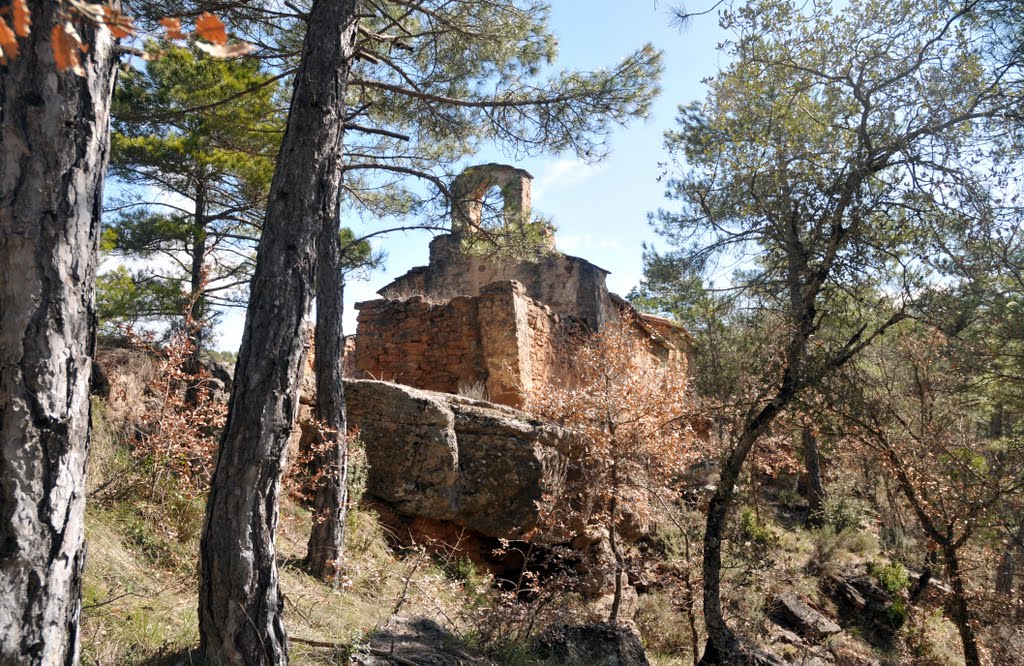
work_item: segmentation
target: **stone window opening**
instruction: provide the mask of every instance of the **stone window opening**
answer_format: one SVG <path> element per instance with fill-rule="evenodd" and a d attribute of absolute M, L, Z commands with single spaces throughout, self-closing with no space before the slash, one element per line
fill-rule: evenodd
<path fill-rule="evenodd" d="M 531 191 L 532 176 L 524 170 L 507 165 L 487 164 L 467 168 L 451 184 L 452 202 L 452 231 L 456 233 L 463 232 L 476 233 L 521 227 L 530 221 L 532 212 Z"/>

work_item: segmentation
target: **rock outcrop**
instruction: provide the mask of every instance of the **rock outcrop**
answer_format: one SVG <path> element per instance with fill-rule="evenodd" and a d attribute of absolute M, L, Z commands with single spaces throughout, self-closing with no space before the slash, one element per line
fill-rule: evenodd
<path fill-rule="evenodd" d="M 562 626 L 553 628 L 540 641 L 541 654 L 551 663 L 596 666 L 647 666 L 649 662 L 639 637 L 636 632 L 623 623 L 615 625 L 600 623 L 580 626 Z"/>
<path fill-rule="evenodd" d="M 871 575 L 857 566 L 827 577 L 822 582 L 823 590 L 829 594 L 838 606 L 840 623 L 846 626 L 858 626 L 871 632 L 883 643 L 889 640 L 901 626 L 904 614 L 894 609 L 894 601 L 900 597 L 892 595 L 880 586 Z"/>
<path fill-rule="evenodd" d="M 510 539 L 527 539 L 539 543 L 565 540 L 566 535 L 540 531 L 548 507 L 546 498 L 558 495 L 566 473 L 566 459 L 563 454 L 572 441 L 568 431 L 513 409 L 449 394 L 424 391 L 392 383 L 359 380 L 346 382 L 346 401 L 350 427 L 358 428 L 366 449 L 369 468 L 366 494 L 369 500 L 382 502 L 397 514 L 426 518 L 455 524 L 486 536 Z"/>
<path fill-rule="evenodd" d="M 793 592 L 785 592 L 774 596 L 771 602 L 771 610 L 770 615 L 772 619 L 783 626 L 795 629 L 800 635 L 815 640 L 822 640 L 842 631 L 841 627 L 819 611 L 813 608 Z"/>

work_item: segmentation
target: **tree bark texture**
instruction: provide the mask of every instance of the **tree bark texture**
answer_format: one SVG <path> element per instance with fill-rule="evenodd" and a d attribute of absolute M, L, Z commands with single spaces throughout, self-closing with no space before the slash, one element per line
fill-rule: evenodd
<path fill-rule="evenodd" d="M 801 430 L 801 446 L 808 478 L 808 498 L 809 504 L 808 523 L 812 525 L 820 525 L 822 521 L 822 511 L 825 494 L 821 478 L 819 446 L 816 437 L 810 428 L 805 426 Z"/>
<path fill-rule="evenodd" d="M 336 217 L 324 220 L 318 249 L 316 298 L 317 306 L 314 365 L 317 396 L 315 411 L 319 433 L 312 467 L 320 473 L 313 500 L 313 524 L 307 547 L 307 562 L 313 575 L 337 585 L 343 555 L 347 500 L 347 465 L 346 424 L 343 379 L 344 336 L 342 324 L 344 280 L 340 264 L 341 253 L 340 220 Z"/>
<path fill-rule="evenodd" d="M 311 10 L 285 134 L 272 185 L 250 293 L 250 300 L 228 415 L 211 484 L 200 550 L 200 591 L 199 612 L 201 643 L 207 663 L 251 666 L 287 663 L 287 640 L 282 617 L 283 606 L 275 557 L 275 537 L 281 476 L 286 462 L 287 442 L 297 414 L 299 382 L 306 353 L 306 319 L 313 293 L 317 240 L 325 220 L 338 217 L 346 81 L 355 47 L 357 0 L 317 0 Z"/>
<path fill-rule="evenodd" d="M 703 596 L 705 623 L 708 636 L 704 652 L 699 664 L 727 664 L 748 662 L 741 655 L 740 642 L 725 622 L 721 605 L 721 574 L 722 544 L 728 512 L 733 502 L 736 485 L 742 471 L 745 461 L 757 440 L 792 398 L 794 390 L 792 386 L 784 384 L 775 399 L 767 404 L 758 415 L 748 422 L 739 439 L 723 465 L 717 487 L 709 502 L 703 545 L 702 575 L 704 579 Z"/>
<path fill-rule="evenodd" d="M 702 571 L 704 580 L 703 597 L 707 642 L 700 664 L 754 663 L 749 654 L 745 654 L 740 641 L 725 622 L 721 604 L 721 581 L 722 545 L 728 513 L 733 503 L 736 487 L 746 460 L 754 445 L 775 419 L 789 404 L 797 393 L 806 353 L 806 342 L 811 332 L 815 309 L 814 300 L 803 297 L 797 269 L 791 257 L 790 291 L 791 301 L 790 316 L 793 322 L 793 333 L 787 346 L 786 357 L 787 362 L 778 392 L 760 411 L 748 418 L 739 432 L 734 446 L 723 464 L 718 485 L 709 502 L 704 535 Z"/>
<path fill-rule="evenodd" d="M 946 610 L 957 629 L 961 639 L 963 652 L 965 660 L 965 666 L 980 666 L 981 662 L 980 653 L 976 633 L 973 625 L 966 586 L 961 570 L 958 554 L 958 547 L 950 542 L 942 545 L 946 573 L 953 592 L 946 604 Z"/>
<path fill-rule="evenodd" d="M 19 41 L 20 53 L 0 69 L 0 664 L 72 664 L 78 662 L 81 573 L 84 563 L 84 481 L 89 442 L 89 389 L 96 322 L 95 285 L 103 181 L 109 157 L 109 116 L 116 61 L 111 33 L 78 26 L 88 51 L 81 55 L 85 76 L 57 72 L 51 48 L 51 31 L 58 22 L 56 2 L 31 2 L 31 35 Z"/>

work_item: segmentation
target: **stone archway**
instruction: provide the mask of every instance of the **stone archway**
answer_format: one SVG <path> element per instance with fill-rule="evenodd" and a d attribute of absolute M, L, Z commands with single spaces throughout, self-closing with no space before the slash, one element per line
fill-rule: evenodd
<path fill-rule="evenodd" d="M 452 206 L 452 231 L 457 233 L 462 231 L 477 232 L 481 230 L 484 199 L 488 191 L 495 187 L 500 190 L 503 202 L 503 218 L 506 226 L 523 224 L 529 220 L 531 209 L 531 185 L 533 177 L 527 171 L 508 165 L 492 163 L 468 168 L 455 178 L 451 184 Z"/>

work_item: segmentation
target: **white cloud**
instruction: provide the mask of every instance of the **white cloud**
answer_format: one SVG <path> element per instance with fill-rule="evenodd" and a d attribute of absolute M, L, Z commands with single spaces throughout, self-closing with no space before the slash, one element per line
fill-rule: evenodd
<path fill-rule="evenodd" d="M 604 167 L 599 165 L 589 164 L 579 159 L 567 158 L 554 160 L 546 165 L 543 171 L 534 181 L 532 187 L 532 194 L 535 199 L 540 199 L 549 188 L 556 187 L 562 189 L 581 182 L 594 175 Z"/>
<path fill-rule="evenodd" d="M 590 233 L 582 234 L 566 234 L 557 236 L 557 246 L 559 250 L 571 252 L 579 252 L 592 246 L 593 242 L 593 235 Z"/>

